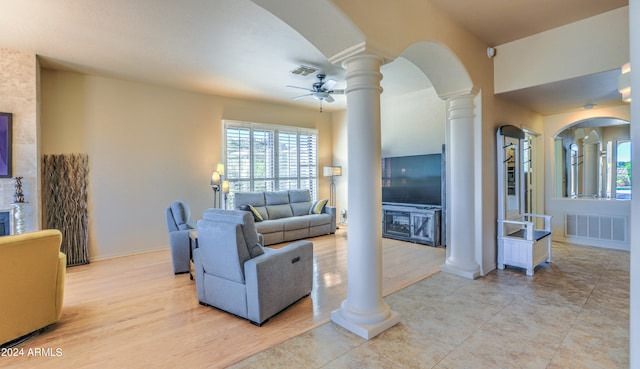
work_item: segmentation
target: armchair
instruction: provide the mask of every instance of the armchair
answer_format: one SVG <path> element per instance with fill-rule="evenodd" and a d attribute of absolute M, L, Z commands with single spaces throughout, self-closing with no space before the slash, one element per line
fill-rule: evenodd
<path fill-rule="evenodd" d="M 168 230 L 170 247 L 174 274 L 186 273 L 190 271 L 190 260 L 191 256 L 189 232 L 195 228 L 191 221 L 190 207 L 185 202 L 179 201 L 174 201 L 170 206 L 166 208 L 166 221 Z"/>
<path fill-rule="evenodd" d="M 62 236 L 59 230 L 43 230 L 23 234 L 0 237 L 0 277 L 3 283 L 0 284 L 0 346 L 43 328 L 59 320 L 62 313 L 66 267 L 66 255 L 60 251 Z"/>
<path fill-rule="evenodd" d="M 255 228 L 253 216 L 249 212 L 230 210 L 207 210 L 197 225 L 198 237 L 198 248 L 194 249 L 194 267 L 197 295 L 201 304 L 215 307 L 246 319 L 259 326 L 278 313 L 302 298 L 310 294 L 312 287 L 313 265 L 313 244 L 308 241 L 299 241 L 279 249 L 263 248 Z"/>

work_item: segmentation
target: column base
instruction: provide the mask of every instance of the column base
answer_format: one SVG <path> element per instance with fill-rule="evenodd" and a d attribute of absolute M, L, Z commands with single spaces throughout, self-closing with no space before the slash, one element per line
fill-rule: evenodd
<path fill-rule="evenodd" d="M 464 277 L 470 279 L 474 279 L 480 276 L 480 270 L 479 268 L 472 270 L 467 270 L 459 268 L 453 265 L 448 262 L 446 262 L 440 266 L 440 271 Z"/>
<path fill-rule="evenodd" d="M 346 319 L 342 313 L 342 308 L 334 310 L 331 314 L 331 320 L 340 326 L 365 339 L 368 340 L 374 337 L 395 325 L 400 321 L 400 314 L 392 310 L 389 310 L 390 314 L 386 319 L 380 322 L 371 324 L 356 323 Z"/>

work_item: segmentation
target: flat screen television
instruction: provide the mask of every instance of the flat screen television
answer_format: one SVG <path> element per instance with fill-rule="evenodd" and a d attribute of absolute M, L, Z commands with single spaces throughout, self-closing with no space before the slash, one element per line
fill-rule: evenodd
<path fill-rule="evenodd" d="M 382 158 L 382 203 L 398 203 L 441 206 L 442 166 L 442 154 L 433 154 L 397 157 Z"/>

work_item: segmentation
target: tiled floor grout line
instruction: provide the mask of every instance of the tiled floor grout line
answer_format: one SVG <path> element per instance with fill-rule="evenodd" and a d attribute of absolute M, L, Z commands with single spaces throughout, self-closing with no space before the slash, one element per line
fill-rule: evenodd
<path fill-rule="evenodd" d="M 563 336 L 555 350 L 548 364 L 547 363 L 547 368 L 549 367 L 555 358 L 567 337 L 573 329 L 578 319 L 584 310 L 584 306 L 585 307 L 589 301 L 589 299 L 598 285 L 602 279 L 602 274 L 601 272 L 597 280 L 594 284 L 589 294 L 586 298 L 580 309 L 573 320 L 569 325 L 569 327 Z M 608 260 L 608 265 L 612 261 Z"/>
<path fill-rule="evenodd" d="M 400 330 L 377 341 L 359 339 L 344 347 L 347 352 L 337 351 L 340 355 L 319 366 L 325 368 L 361 363 L 365 356 L 383 366 L 409 368 L 418 367 L 431 368 L 468 367 L 469 363 L 476 363 L 481 367 L 511 367 L 518 362 L 504 360 L 518 360 L 517 355 L 536 360 L 521 362 L 537 368 L 571 367 L 602 363 L 602 367 L 620 367 L 628 360 L 612 342 L 601 347 L 613 356 L 591 355 L 591 349 L 581 346 L 582 328 L 591 321 L 598 321 L 598 310 L 607 317 L 607 289 L 610 285 L 616 287 L 626 269 L 624 256 L 586 248 L 577 248 L 567 243 L 568 248 L 560 247 L 560 251 L 551 266 L 541 267 L 534 277 L 523 278 L 523 271 L 499 271 L 469 283 L 465 283 L 447 274 L 436 273 L 431 276 L 386 296 L 397 296 L 388 304 L 404 306 L 400 324 L 404 325 Z M 544 333 L 546 344 L 530 343 L 543 346 L 542 355 L 536 356 L 527 342 L 529 334 L 523 339 L 524 345 L 514 342 L 516 352 L 506 352 L 499 348 L 493 351 L 482 343 L 487 338 L 482 332 L 493 331 L 493 324 L 499 329 L 504 325 L 514 338 L 524 333 L 513 329 L 521 325 L 510 325 L 511 318 L 532 315 L 532 334 Z M 448 337 L 446 332 L 457 325 L 443 324 L 423 325 L 427 315 L 438 314 L 447 303 L 463 304 L 458 308 L 466 311 L 472 325 Z M 417 357 L 411 359 L 402 356 L 421 347 L 434 345 L 433 356 L 421 365 L 416 364 Z M 402 337 L 415 337 L 425 337 L 422 344 L 404 346 Z M 312 367 L 311 362 L 301 363 L 303 355 L 290 364 Z M 488 350 L 485 355 L 477 356 L 479 346 Z M 316 342 L 326 342 L 327 337 L 316 337 Z M 384 349 L 387 343 L 396 347 L 389 350 Z M 595 333 L 588 337 L 609 332 L 605 327 L 602 333 Z M 292 351 L 287 353 L 288 358 L 294 355 L 296 348 Z M 503 344 L 510 345 L 508 335 Z M 401 292 L 413 286 L 417 288 Z"/>

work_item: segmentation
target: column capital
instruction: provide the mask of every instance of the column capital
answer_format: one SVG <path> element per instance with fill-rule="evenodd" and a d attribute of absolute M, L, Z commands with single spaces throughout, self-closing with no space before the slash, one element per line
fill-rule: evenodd
<path fill-rule="evenodd" d="M 361 55 L 369 55 L 376 56 L 381 59 L 381 65 L 387 63 L 396 59 L 397 55 L 395 55 L 391 52 L 383 49 L 372 44 L 371 42 L 363 41 L 332 56 L 329 60 L 332 64 L 344 65 L 345 61 L 353 57 Z"/>
<path fill-rule="evenodd" d="M 474 97 L 480 92 L 480 88 L 476 86 L 472 86 L 470 89 L 466 89 L 457 91 L 447 92 L 443 94 L 439 94 L 440 98 L 448 101 L 470 97 Z"/>
<path fill-rule="evenodd" d="M 382 80 L 383 76 L 380 70 L 383 60 L 379 56 L 371 54 L 364 53 L 362 54 L 358 54 L 350 57 L 343 62 L 343 65 L 346 69 L 346 75 L 345 77 L 347 84 L 345 91 L 348 100 L 351 92 L 359 90 L 375 90 L 382 94 L 382 88 L 379 82 Z"/>

